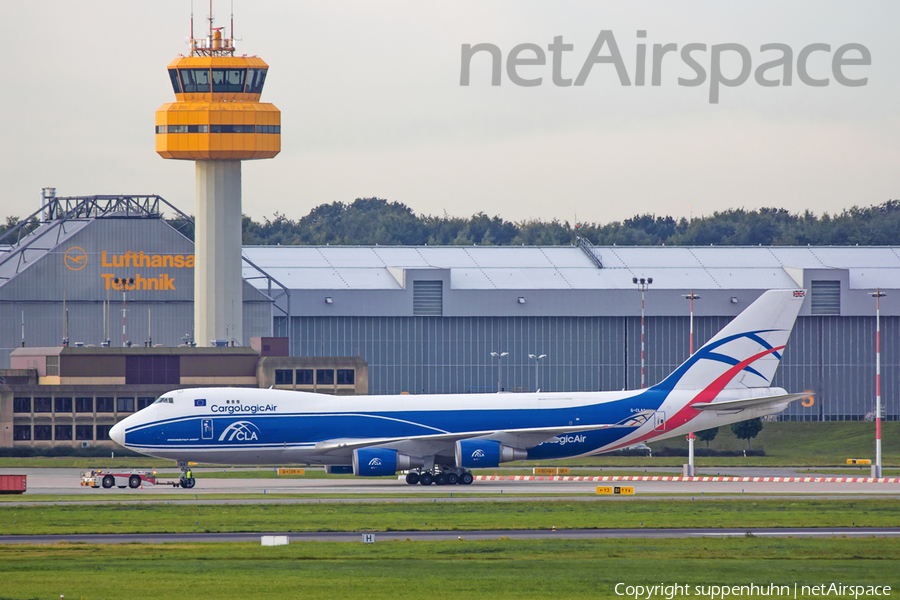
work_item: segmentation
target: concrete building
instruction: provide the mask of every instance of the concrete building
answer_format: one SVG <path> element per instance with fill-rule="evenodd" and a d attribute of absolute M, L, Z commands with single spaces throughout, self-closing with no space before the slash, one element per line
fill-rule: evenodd
<path fill-rule="evenodd" d="M 167 392 L 177 388 L 200 387 L 252 387 L 290 389 L 337 395 L 354 395 L 368 393 L 366 362 L 356 357 L 319 357 L 308 359 L 286 356 L 287 342 L 276 338 L 255 338 L 253 347 L 241 348 L 144 347 L 124 348 L 83 347 L 17 348 L 10 355 L 12 368 L 0 371 L 0 447 L 21 446 L 31 447 L 113 445 L 107 433 L 117 421 L 146 407 Z"/>

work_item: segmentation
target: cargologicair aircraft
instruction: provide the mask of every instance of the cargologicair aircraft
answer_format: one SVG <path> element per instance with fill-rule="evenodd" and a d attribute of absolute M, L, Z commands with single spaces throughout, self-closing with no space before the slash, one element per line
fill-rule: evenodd
<path fill-rule="evenodd" d="M 471 484 L 473 468 L 493 468 L 506 461 L 571 458 L 602 453 L 644 442 L 672 437 L 780 412 L 791 402 L 806 397 L 810 392 L 793 394 L 770 386 L 806 292 L 802 290 L 768 290 L 660 383 L 645 389 L 612 392 L 514 393 L 419 395 L 335 396 L 283 390 L 235 388 L 202 388 L 177 390 L 160 397 L 155 403 L 115 425 L 109 435 L 119 445 L 151 456 L 178 460 L 184 473 L 188 461 L 221 464 L 324 464 L 328 472 L 380 477 L 407 470 L 407 484 Z M 194 482 L 183 476 L 181 485 L 192 488 Z"/>

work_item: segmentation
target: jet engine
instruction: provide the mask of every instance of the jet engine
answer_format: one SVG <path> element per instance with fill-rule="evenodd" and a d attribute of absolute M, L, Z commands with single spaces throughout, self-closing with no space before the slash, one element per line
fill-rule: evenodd
<path fill-rule="evenodd" d="M 455 447 L 455 458 L 457 467 L 472 468 L 491 468 L 496 467 L 502 462 L 507 462 L 515 460 L 523 460 L 527 458 L 528 451 L 503 445 L 499 441 L 478 439 L 457 440 Z"/>
<path fill-rule="evenodd" d="M 394 450 L 381 448 L 364 448 L 354 450 L 352 459 L 353 469 L 353 474 L 357 476 L 379 476 L 392 475 L 397 471 L 424 466 L 424 461 L 420 458 L 402 454 Z"/>

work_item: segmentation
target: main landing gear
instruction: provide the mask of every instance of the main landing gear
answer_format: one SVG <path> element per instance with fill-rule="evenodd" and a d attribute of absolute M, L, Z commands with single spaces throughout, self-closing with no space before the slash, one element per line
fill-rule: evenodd
<path fill-rule="evenodd" d="M 452 468 L 436 468 L 430 471 L 422 470 L 413 470 L 408 473 L 406 477 L 406 482 L 410 485 L 414 485 L 419 484 L 427 486 L 433 483 L 437 485 L 470 485 L 474 480 L 474 475 L 467 469 L 454 467 Z"/>

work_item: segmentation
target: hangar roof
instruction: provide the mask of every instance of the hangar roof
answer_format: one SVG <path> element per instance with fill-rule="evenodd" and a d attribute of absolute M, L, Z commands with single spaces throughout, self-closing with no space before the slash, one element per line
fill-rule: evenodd
<path fill-rule="evenodd" d="M 654 277 L 654 289 L 762 289 L 794 287 L 798 285 L 787 269 L 848 269 L 850 288 L 900 288 L 900 247 L 635 247 L 599 246 L 592 248 L 604 267 L 598 268 L 580 247 L 442 246 L 403 247 L 389 246 L 250 246 L 243 249 L 247 257 L 288 288 L 298 290 L 331 289 L 402 290 L 403 284 L 397 273 L 409 269 L 449 269 L 451 288 L 472 290 L 583 289 L 633 289 L 632 277 Z"/>

